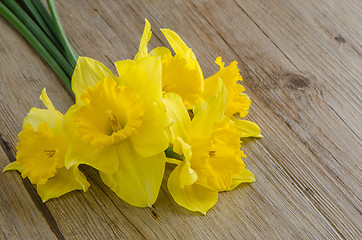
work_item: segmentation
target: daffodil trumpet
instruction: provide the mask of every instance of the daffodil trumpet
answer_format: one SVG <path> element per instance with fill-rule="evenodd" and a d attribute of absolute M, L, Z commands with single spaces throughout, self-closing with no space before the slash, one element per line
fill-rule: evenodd
<path fill-rule="evenodd" d="M 140 207 L 149 207 L 156 201 L 163 176 L 166 161 L 165 152 L 169 144 L 167 132 L 169 121 L 164 103 L 161 99 L 162 94 L 161 83 L 161 61 L 154 57 L 149 56 L 137 61 L 126 60 L 117 63 L 118 77 L 114 76 L 103 64 L 90 58 L 80 57 L 72 78 L 72 87 L 76 97 L 76 103 L 70 109 L 66 115 L 67 120 L 65 127 L 68 131 L 70 143 L 65 159 L 65 164 L 68 168 L 81 164 L 86 164 L 98 170 L 103 181 L 108 186 L 122 199 L 132 205 Z"/>

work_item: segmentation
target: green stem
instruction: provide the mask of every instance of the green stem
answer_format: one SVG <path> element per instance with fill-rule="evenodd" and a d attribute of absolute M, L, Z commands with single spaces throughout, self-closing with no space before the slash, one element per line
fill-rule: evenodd
<path fill-rule="evenodd" d="M 184 157 L 183 156 L 178 154 L 173 151 L 173 147 L 168 147 L 165 151 L 166 157 L 171 158 L 177 159 L 180 160 L 184 160 Z"/>
<path fill-rule="evenodd" d="M 77 62 L 78 56 L 70 44 L 66 36 L 65 32 L 63 28 L 57 11 L 56 8 L 54 0 L 47 0 L 48 6 L 49 9 L 52 17 L 54 26 L 57 31 L 58 37 L 65 50 L 66 54 L 68 60 L 72 65 L 75 68 Z"/>
<path fill-rule="evenodd" d="M 24 3 L 41 28 L 43 30 L 60 52 L 62 52 L 63 48 L 53 33 L 44 20 L 45 18 L 41 16 L 41 14 L 38 10 L 34 5 L 32 1 L 33 0 L 23 0 Z"/>
<path fill-rule="evenodd" d="M 68 75 L 70 77 L 72 76 L 74 69 L 59 51 L 56 47 L 49 39 L 44 33 L 37 25 L 27 14 L 15 1 L 11 0 L 3 0 L 3 2 L 22 22 L 28 29 L 42 44 L 53 57 L 54 60 L 58 62 L 58 63 L 65 71 Z"/>
<path fill-rule="evenodd" d="M 58 35 L 55 28 L 55 24 L 53 22 L 52 18 L 49 13 L 45 6 L 44 5 L 40 0 L 31 0 L 31 1 L 42 17 L 56 39 Z M 59 41 L 59 39 L 56 40 L 61 44 Z M 64 49 L 63 46 L 62 48 Z"/>
<path fill-rule="evenodd" d="M 4 18 L 8 20 L 18 31 L 36 50 L 43 58 L 49 65 L 52 69 L 63 82 L 66 87 L 72 92 L 71 88 L 70 79 L 66 73 L 64 71 L 43 46 L 37 39 L 29 30 L 2 2 L 0 2 L 0 14 L 4 16 Z"/>

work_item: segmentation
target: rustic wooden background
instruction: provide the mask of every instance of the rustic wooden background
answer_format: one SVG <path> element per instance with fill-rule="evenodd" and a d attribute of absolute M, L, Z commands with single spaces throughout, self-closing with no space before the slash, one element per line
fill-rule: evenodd
<path fill-rule="evenodd" d="M 113 61 L 135 57 L 146 17 L 151 22 L 153 31 L 149 49 L 168 44 L 159 29 L 170 28 L 177 32 L 195 52 L 206 77 L 218 70 L 213 60 L 221 55 L 227 63 L 238 60 L 247 93 L 253 101 L 247 119 L 255 121 L 262 128 L 263 140 L 246 140 L 241 147 L 247 155 L 246 165 L 256 176 L 256 183 L 243 185 L 230 192 L 219 194 L 219 201 L 206 216 L 188 211 L 178 206 L 167 191 L 165 180 L 155 207 L 156 219 L 149 209 L 135 208 L 122 201 L 102 183 L 96 171 L 88 167 L 83 168 L 91 185 L 89 192 L 74 192 L 42 204 L 31 184 L 14 171 L 0 174 L 0 239 L 223 239 L 362 239 L 361 196 L 361 138 L 362 22 L 362 0 L 304 0 L 220 0 L 216 1 L 200 0 L 106 0 L 58 0 L 57 6 L 62 22 L 72 44 L 80 55 L 96 58 L 114 71 Z M 44 87 L 57 108 L 64 113 L 73 102 L 49 67 L 13 28 L 4 19 L 0 19 L 0 170 L 14 159 L 17 135 L 21 130 L 22 121 L 32 106 L 43 107 L 38 97 Z M 165 179 L 172 169 L 167 167 Z"/>

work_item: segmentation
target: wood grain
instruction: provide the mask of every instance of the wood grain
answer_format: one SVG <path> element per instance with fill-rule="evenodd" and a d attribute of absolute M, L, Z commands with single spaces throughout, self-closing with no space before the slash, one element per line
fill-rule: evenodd
<path fill-rule="evenodd" d="M 361 110 L 362 42 L 362 4 L 359 0 L 337 1 L 324 0 L 318 1 L 230 1 L 181 1 L 83 0 L 75 1 L 57 1 L 58 11 L 70 40 L 78 53 L 102 61 L 109 69 L 116 70 L 111 62 L 135 56 L 146 17 L 152 23 L 153 33 L 149 48 L 168 44 L 158 28 L 169 28 L 175 30 L 194 51 L 206 77 L 218 70 L 213 60 L 221 55 L 227 63 L 237 59 L 252 106 L 248 118 L 262 127 L 264 138 L 260 140 L 245 140 L 241 147 L 248 156 L 245 160 L 247 167 L 256 175 L 257 181 L 252 184 L 245 184 L 230 192 L 220 193 L 218 203 L 205 217 L 182 209 L 173 201 L 166 188 L 166 180 L 173 168 L 167 165 L 165 177 L 154 211 L 132 207 L 116 197 L 114 193 L 101 182 L 97 171 L 88 167 L 82 167 L 92 185 L 87 193 L 73 192 L 45 204 L 64 239 L 233 239 L 358 239 L 362 237 L 361 200 Z M 0 30 L 8 34 L 0 37 L 0 112 L 0 133 L 14 152 L 22 120 L 32 106 L 42 106 L 38 97 L 43 87 L 47 88 L 48 94 L 56 107 L 64 113 L 73 102 L 49 68 L 12 28 L 0 18 Z M 51 220 L 39 217 L 43 225 L 34 225 L 29 234 L 46 231 L 51 233 Z M 19 212 L 14 223 L 21 226 L 23 221 L 31 222 L 31 216 L 23 218 Z M 19 184 L 13 184 L 22 191 L 27 192 L 18 177 Z M 16 229 L 13 236 L 24 236 L 22 229 Z M 41 215 L 34 204 L 29 213 Z M 5 166 L 9 160 L 5 157 L 0 157 L 1 166 Z M 32 204 L 25 199 L 18 204 Z M 51 238 L 60 236 L 43 234 Z"/>
<path fill-rule="evenodd" d="M 37 208 L 36 204 L 24 187 L 26 183 L 22 181 L 20 175 L 14 171 L 6 174 L 0 174 L 0 202 L 1 206 L 0 211 L 0 239 L 56 239 L 56 235 L 49 226 L 43 216 L 44 212 L 43 213 Z M 7 161 L 10 161 L 1 147 L 0 152 L 0 168 L 3 169 Z M 1 145 L 3 148 L 4 144 L 2 141 Z"/>

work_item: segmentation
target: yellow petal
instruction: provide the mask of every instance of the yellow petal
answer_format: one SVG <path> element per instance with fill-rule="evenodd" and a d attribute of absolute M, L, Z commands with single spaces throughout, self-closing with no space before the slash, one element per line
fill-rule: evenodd
<path fill-rule="evenodd" d="M 123 142 L 117 145 L 117 152 L 121 160 L 116 172 L 112 174 L 106 174 L 100 171 L 100 175 L 104 183 L 112 189 L 117 195 L 119 197 L 131 205 L 139 207 L 151 207 L 157 199 L 163 176 L 166 160 L 164 152 L 162 152 L 152 157 L 144 158 L 138 155 L 129 143 Z"/>
<path fill-rule="evenodd" d="M 157 58 L 161 57 L 161 61 L 163 65 L 168 62 L 172 59 L 172 55 L 170 50 L 168 48 L 164 47 L 158 47 L 154 49 L 148 54 L 151 56 L 153 56 Z"/>
<path fill-rule="evenodd" d="M 229 189 L 226 190 L 231 190 L 238 186 L 241 183 L 251 183 L 255 181 L 255 178 L 252 172 L 245 168 L 240 171 L 239 175 L 233 176 L 232 183 Z"/>
<path fill-rule="evenodd" d="M 205 104 L 205 106 L 200 107 L 198 112 L 196 112 L 193 120 L 192 121 L 192 136 L 206 136 L 210 135 L 216 122 L 221 120 L 224 116 L 225 107 L 227 102 L 227 97 L 228 97 L 225 86 L 219 78 L 218 85 L 215 92 L 214 96 L 209 99 Z"/>
<path fill-rule="evenodd" d="M 169 122 L 164 104 L 160 101 L 153 101 L 144 109 L 144 115 L 142 120 L 142 124 L 140 127 L 130 138 L 136 151 L 140 156 L 144 157 L 148 157 L 159 153 L 164 151 L 169 145 L 169 141 L 168 136 L 166 130 L 169 124 Z"/>
<path fill-rule="evenodd" d="M 191 167 L 191 165 L 189 161 L 185 161 L 181 166 L 182 166 L 180 171 L 179 180 L 180 187 L 183 188 L 188 185 L 190 185 L 194 184 L 197 180 L 198 179 L 197 174 Z"/>
<path fill-rule="evenodd" d="M 44 202 L 52 198 L 56 198 L 74 190 L 81 190 L 86 191 L 90 185 L 82 172 L 81 173 L 76 165 L 68 170 L 64 167 L 59 170 L 56 176 L 50 179 L 44 184 L 37 184 L 37 192 Z"/>
<path fill-rule="evenodd" d="M 125 73 L 129 70 L 131 66 L 132 66 L 137 62 L 128 59 L 126 60 L 124 60 L 118 61 L 114 63 L 116 67 L 118 74 L 119 78 L 121 79 Z M 117 83 L 120 85 L 124 85 L 124 83 L 120 82 Z"/>
<path fill-rule="evenodd" d="M 169 29 L 161 29 L 162 32 L 165 36 L 175 53 L 178 54 L 183 55 L 187 53 L 189 49 L 182 39 L 180 38 L 178 34 L 177 34 L 173 31 Z"/>
<path fill-rule="evenodd" d="M 151 26 L 148 20 L 146 18 L 145 21 L 145 25 L 142 37 L 140 42 L 139 49 L 138 53 L 136 55 L 134 60 L 137 61 L 143 58 L 148 56 L 148 52 L 147 45 L 150 39 L 152 34 L 151 30 Z"/>
<path fill-rule="evenodd" d="M 44 122 L 45 122 L 52 131 L 60 134 L 62 131 L 63 120 L 64 116 L 60 112 L 55 109 L 52 103 L 48 97 L 44 88 L 43 90 L 40 99 L 44 102 L 45 106 L 49 109 L 43 109 L 33 108 L 29 111 L 28 115 L 24 118 L 23 123 L 23 127 L 24 127 L 28 124 L 32 125 L 33 129 L 37 129 L 40 124 Z"/>
<path fill-rule="evenodd" d="M 191 121 L 186 108 L 185 107 L 180 96 L 175 93 L 168 93 L 164 95 L 164 99 L 166 107 L 167 113 L 170 118 L 173 122 L 170 127 L 172 135 L 173 151 L 181 155 L 182 153 L 182 148 L 181 143 L 176 138 L 181 138 L 185 143 L 190 143 L 190 136 L 189 136 L 191 128 Z"/>
<path fill-rule="evenodd" d="M 95 86 L 97 82 L 102 80 L 106 78 L 116 78 L 111 71 L 107 68 L 100 62 L 90 58 L 84 57 L 79 57 L 77 64 L 74 70 L 71 82 L 72 84 L 72 89 L 77 99 L 76 100 L 78 103 L 80 97 L 83 93 L 86 88 Z"/>
<path fill-rule="evenodd" d="M 197 173 L 191 168 L 190 159 L 191 161 L 192 156 L 192 152 L 191 147 L 188 143 L 184 142 L 181 138 L 177 138 L 177 141 L 181 144 L 182 152 L 184 155 L 185 159 L 183 162 L 179 162 L 180 165 L 181 163 L 181 167 L 179 175 L 179 183 L 181 188 L 184 188 L 185 185 L 191 185 L 195 183 L 198 179 Z"/>
<path fill-rule="evenodd" d="M 103 172 L 108 173 L 114 173 L 118 169 L 120 158 L 118 155 L 114 145 L 105 146 L 101 147 L 95 147 L 88 143 L 87 143 L 80 139 L 71 140 L 65 158 L 65 165 L 67 169 L 73 166 L 77 166 L 81 164 L 85 164 L 91 166 L 96 169 Z"/>
<path fill-rule="evenodd" d="M 3 171 L 3 172 L 11 170 L 16 170 L 20 172 L 22 172 L 24 169 L 24 167 L 20 165 L 19 165 L 18 161 L 13 161 L 15 162 L 12 162 L 5 167 Z"/>
<path fill-rule="evenodd" d="M 45 87 L 42 91 L 40 98 L 48 109 L 51 110 L 55 110 L 55 109 L 51 101 L 47 95 Z"/>
<path fill-rule="evenodd" d="M 186 162 L 184 161 L 178 165 L 173 171 L 170 175 L 168 181 L 168 188 L 171 195 L 177 204 L 191 211 L 198 211 L 204 214 L 213 206 L 216 204 L 218 196 L 218 192 L 204 187 L 195 183 L 190 185 L 185 185 L 181 188 L 180 175 L 186 173 L 183 169 Z"/>
<path fill-rule="evenodd" d="M 150 56 L 142 59 L 138 61 L 129 68 L 123 75 L 121 79 L 123 81 L 128 85 L 131 86 L 139 93 L 145 104 L 145 107 L 151 100 L 161 99 L 162 94 L 161 75 L 162 71 L 161 66 L 161 62 L 154 57 Z"/>
<path fill-rule="evenodd" d="M 237 119 L 237 118 L 233 116 L 231 119 L 235 122 L 235 125 L 237 129 L 241 132 L 241 136 L 242 138 L 247 137 L 256 137 L 260 138 L 264 136 L 261 135 L 261 131 L 258 125 L 253 122 L 241 119 Z"/>
<path fill-rule="evenodd" d="M 27 124 L 31 125 L 36 130 L 41 123 L 46 123 L 50 129 L 54 132 L 58 132 L 58 133 L 62 131 L 63 119 L 64 116 L 60 113 L 61 112 L 45 109 L 31 108 L 31 109 L 26 117 L 24 118 L 23 123 L 23 129 Z"/>
<path fill-rule="evenodd" d="M 186 161 L 190 161 L 192 157 L 192 150 L 191 145 L 185 142 L 180 138 L 177 138 L 177 141 L 181 144 L 182 152 L 184 155 Z"/>

